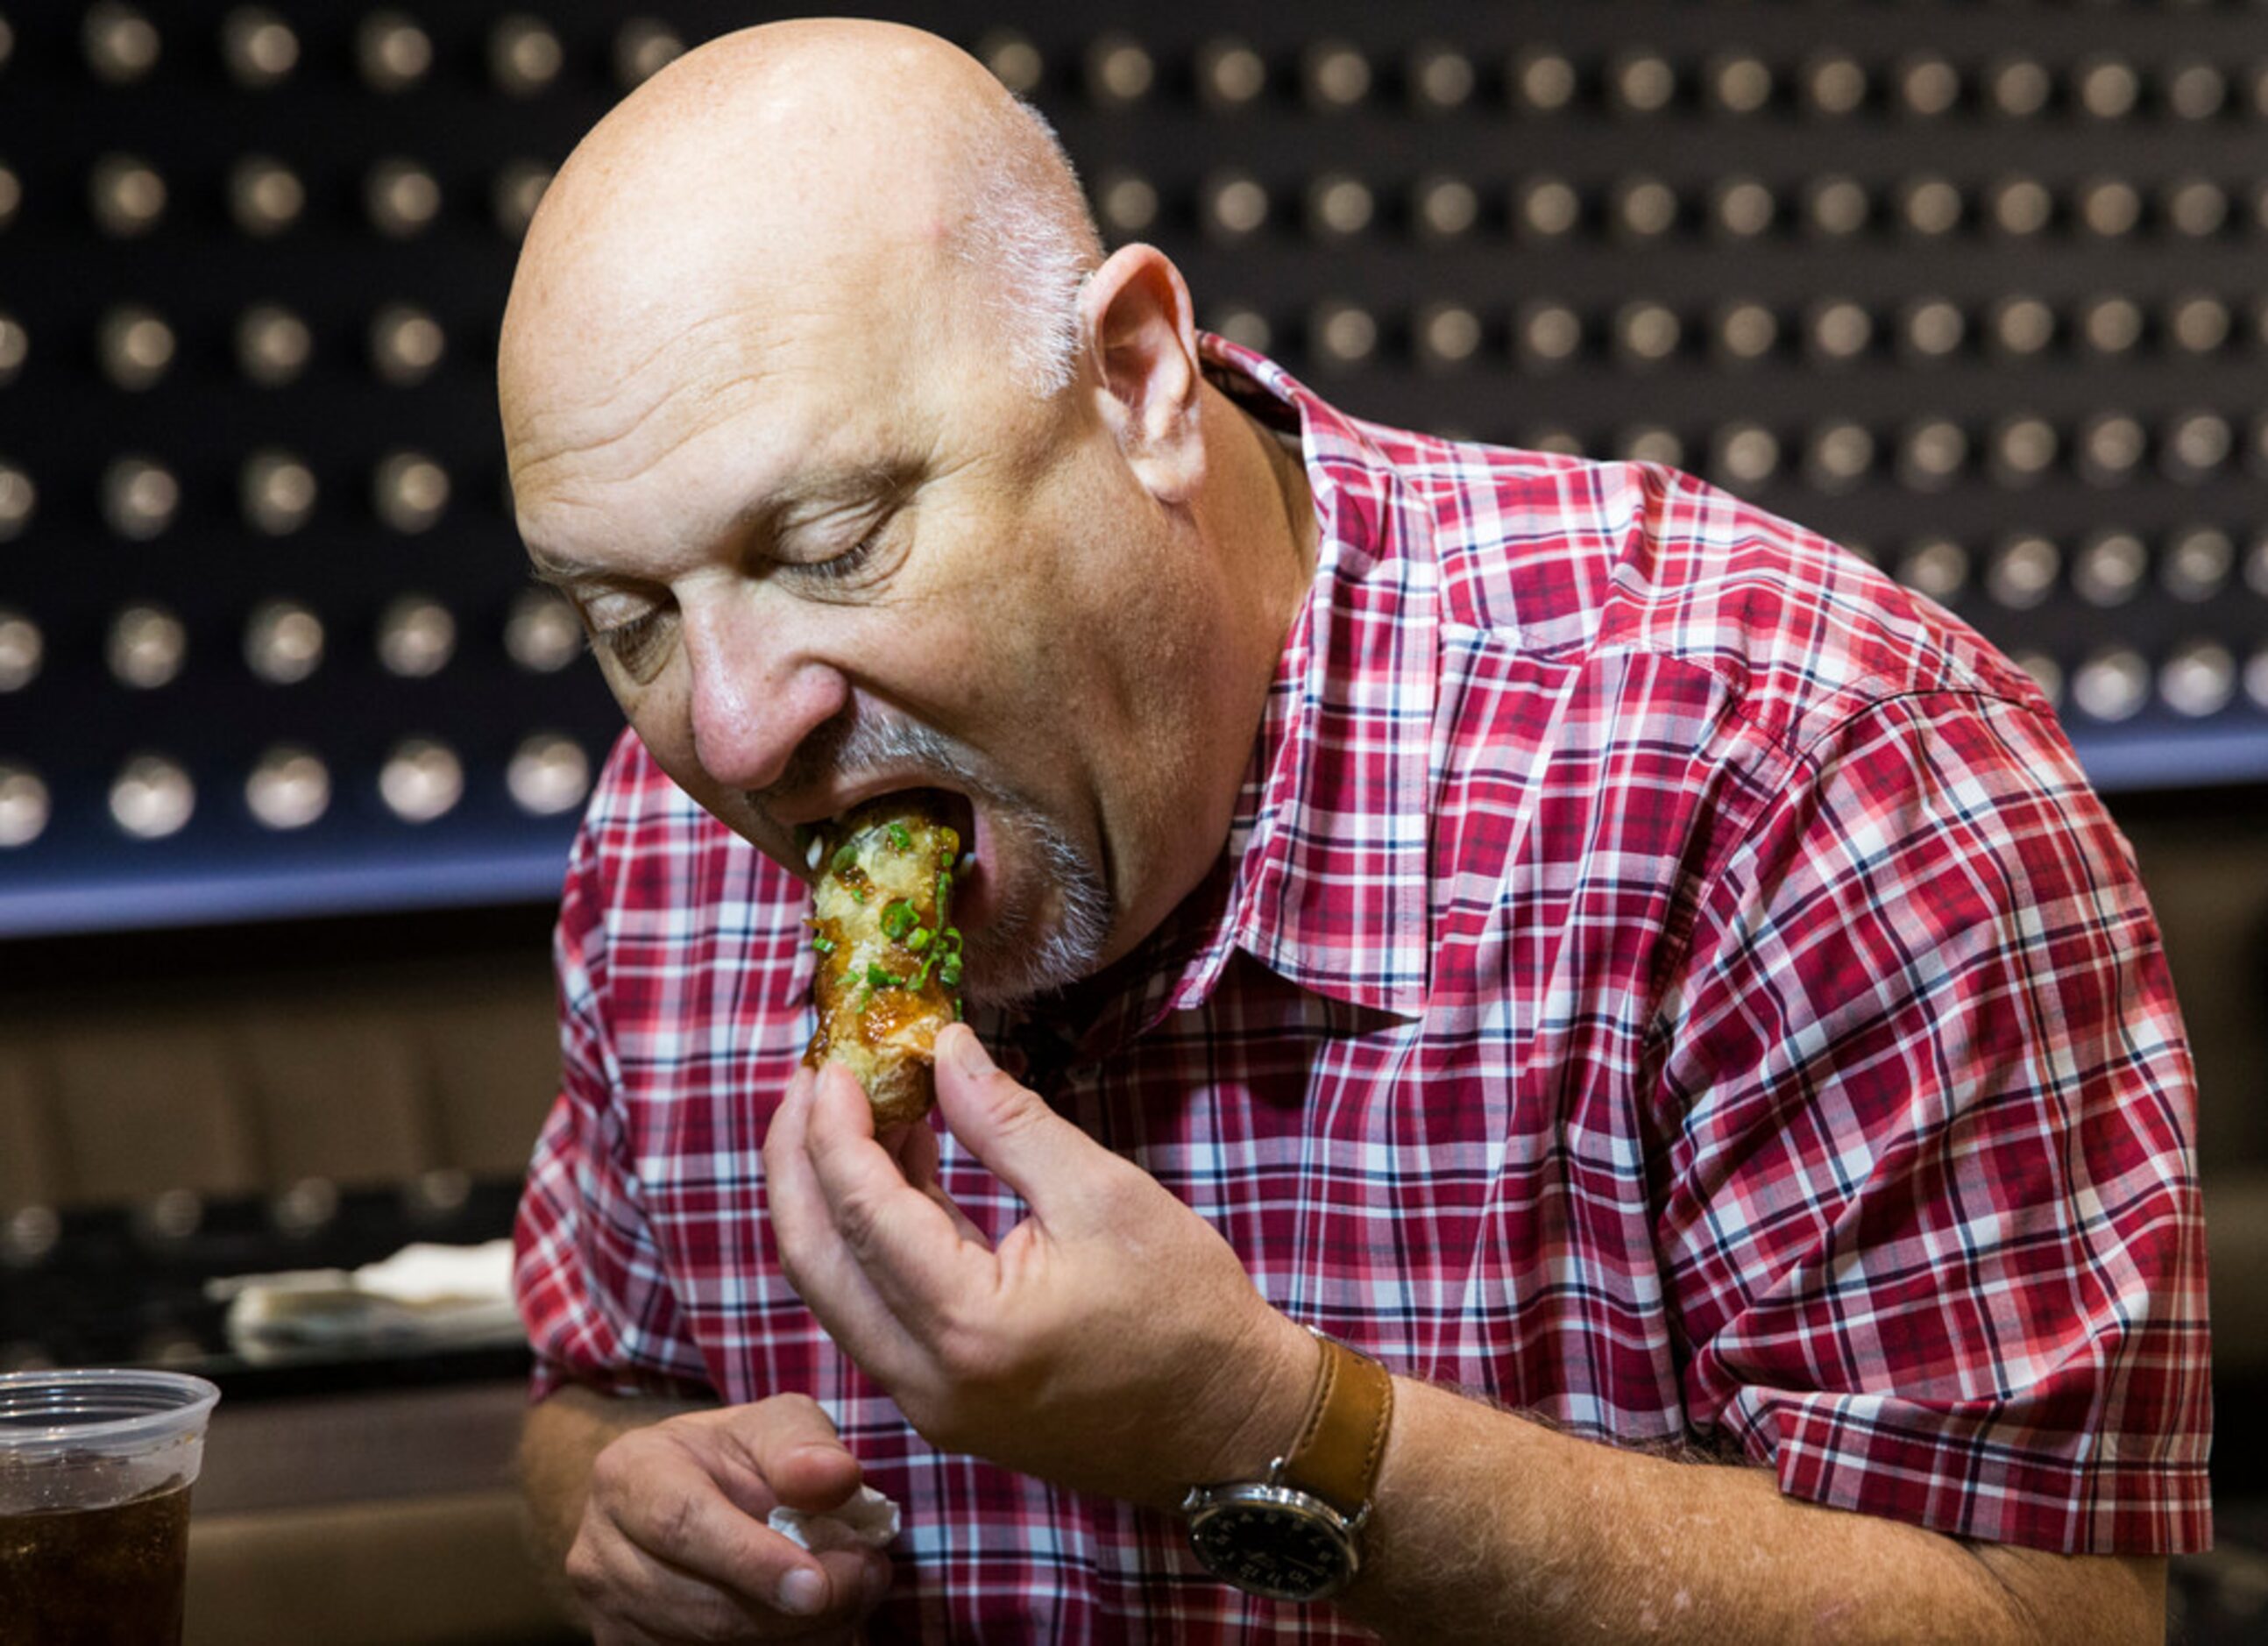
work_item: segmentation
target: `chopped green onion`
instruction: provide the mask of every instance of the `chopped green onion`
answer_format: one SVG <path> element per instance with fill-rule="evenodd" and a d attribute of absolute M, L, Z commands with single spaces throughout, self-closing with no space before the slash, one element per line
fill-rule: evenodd
<path fill-rule="evenodd" d="M 957 995 L 954 1000 L 954 1016 L 956 1021 L 963 1021 L 963 1016 L 962 1002 Z"/>
<path fill-rule="evenodd" d="M 904 940 L 906 948 L 917 954 L 927 948 L 932 937 L 931 930 L 924 926 L 917 926 Z"/>
<path fill-rule="evenodd" d="M 952 954 L 946 956 L 939 970 L 938 975 L 939 982 L 948 989 L 958 985 L 961 973 L 961 963 L 959 954 Z"/>
<path fill-rule="evenodd" d="M 862 885 L 855 885 L 850 888 L 853 900 L 862 904 L 868 901 L 868 889 Z"/>
<path fill-rule="evenodd" d="M 902 852 L 910 851 L 912 843 L 909 833 L 902 823 L 894 821 L 887 825 L 887 836 L 891 845 L 896 850 Z"/>
<path fill-rule="evenodd" d="M 910 986 L 917 992 L 924 987 L 932 968 L 938 957 L 932 953 L 923 960 L 917 971 Z"/>
<path fill-rule="evenodd" d="M 937 918 L 941 926 L 947 918 L 952 889 L 951 878 L 948 873 L 940 871 L 937 876 L 936 896 L 937 906 Z"/>
<path fill-rule="evenodd" d="M 870 963 L 865 972 L 865 981 L 872 988 L 897 987 L 903 986 L 905 979 L 886 969 L 878 963 Z"/>
<path fill-rule="evenodd" d="M 962 941 L 958 927 L 947 926 L 944 928 L 940 935 L 941 947 L 956 954 L 960 952 Z"/>
<path fill-rule="evenodd" d="M 821 954 L 831 954 L 836 947 L 836 941 L 822 934 L 816 934 L 812 941 L 812 948 Z"/>
<path fill-rule="evenodd" d="M 855 843 L 847 840 L 834 853 L 829 864 L 830 872 L 839 875 L 856 866 L 858 857 Z"/>
<path fill-rule="evenodd" d="M 886 906 L 881 915 L 880 923 L 884 933 L 894 941 L 902 940 L 919 925 L 918 917 L 910 901 L 903 898 L 894 901 Z"/>

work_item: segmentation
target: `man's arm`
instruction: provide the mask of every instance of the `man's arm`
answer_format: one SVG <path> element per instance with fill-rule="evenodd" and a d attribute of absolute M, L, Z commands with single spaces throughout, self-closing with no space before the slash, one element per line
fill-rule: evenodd
<path fill-rule="evenodd" d="M 519 1467 L 538 1559 L 572 1613 L 600 1643 L 664 1638 L 727 1642 L 789 1639 L 841 1642 L 888 1586 L 887 1560 L 872 1551 L 849 1550 L 811 1555 L 763 1524 L 778 1503 L 816 1511 L 840 1506 L 860 1485 L 860 1470 L 820 1407 L 801 1395 L 723 1407 L 665 1398 L 614 1398 L 571 1384 L 530 1409 L 523 1427 Z"/>
<path fill-rule="evenodd" d="M 530 1408 L 524 1418 L 517 1460 L 519 1480 L 528 1519 L 528 1532 L 541 1576 L 578 1622 L 588 1624 L 580 1602 L 566 1582 L 566 1561 L 582 1522 L 596 1458 L 608 1445 L 629 1431 L 708 1407 L 699 1401 L 658 1397 L 612 1398 L 570 1383 Z"/>
<path fill-rule="evenodd" d="M 925 1437 L 1044 1478 L 1168 1509 L 1189 1484 L 1260 1477 L 1300 1427 L 1316 1353 L 1308 1334 L 1260 1297 L 1226 1242 L 1152 1178 L 1107 1151 L 990 1065 L 973 1036 L 956 1025 L 939 1038 L 939 1104 L 956 1137 L 1027 1202 L 1031 1215 L 991 1248 L 941 1194 L 928 1149 L 885 1150 L 873 1141 L 868 1105 L 848 1076 L 799 1074 L 773 1122 L 764 1151 L 775 1231 L 792 1280 L 840 1345 L 886 1387 Z M 1983 1642 L 2065 1639 L 2154 1641 L 2161 1635 L 2162 1562 L 1975 1546 L 1909 1524 L 1784 1498 L 1763 1470 L 1682 1464 L 1571 1437 L 1438 1388 L 1401 1378 L 1365 1557 L 1369 1564 L 1343 1605 L 1389 1639 L 1424 1642 L 1634 1638 L 1755 1641 L 1886 1638 Z"/>
<path fill-rule="evenodd" d="M 1897 1521 L 1821 1507 L 1781 1495 L 1767 1470 L 1676 1461 L 1577 1438 L 1428 1384 L 1397 1378 L 1394 1422 L 1381 1473 L 1361 1576 L 1338 1604 L 1389 1641 L 1809 1640 L 1975 1642 L 2060 1641 L 2153 1642 L 2163 1640 L 2165 1563 L 2162 1559 L 2062 1555 L 2010 1546 L 1970 1543 Z"/>

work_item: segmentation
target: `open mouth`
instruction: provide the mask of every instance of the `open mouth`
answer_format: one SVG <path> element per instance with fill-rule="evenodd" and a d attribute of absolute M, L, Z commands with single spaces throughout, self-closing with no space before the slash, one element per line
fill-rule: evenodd
<path fill-rule="evenodd" d="M 961 854 L 954 870 L 957 882 L 975 872 L 983 854 L 982 824 L 971 801 L 965 794 L 948 789 L 924 786 L 902 789 L 871 796 L 822 823 L 796 826 L 796 844 L 805 866 L 815 873 L 831 853 L 864 830 L 911 822 L 952 827 L 961 842 Z"/>

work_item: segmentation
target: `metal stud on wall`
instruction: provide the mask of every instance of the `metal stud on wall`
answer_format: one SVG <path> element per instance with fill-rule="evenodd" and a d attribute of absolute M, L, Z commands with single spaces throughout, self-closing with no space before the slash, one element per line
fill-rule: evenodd
<path fill-rule="evenodd" d="M 1352 412 L 1448 434 L 1690 468 L 1855 547 L 1985 630 L 2040 676 L 2105 785 L 2253 781 L 2268 773 L 2268 425 L 2254 406 L 2268 331 L 2268 7 L 2042 0 L 1990 7 L 1639 3 L 1089 8 L 949 3 L 878 8 L 962 41 L 1064 135 L 1110 240 L 1153 240 L 1182 262 L 1207 325 L 1271 352 Z M 549 893 L 574 811 L 618 723 L 564 608 L 524 580 L 504 498 L 489 361 L 516 246 L 556 165 L 608 105 L 698 41 L 760 17 L 724 1 L 0 3 L 0 929 L 21 931 Z"/>

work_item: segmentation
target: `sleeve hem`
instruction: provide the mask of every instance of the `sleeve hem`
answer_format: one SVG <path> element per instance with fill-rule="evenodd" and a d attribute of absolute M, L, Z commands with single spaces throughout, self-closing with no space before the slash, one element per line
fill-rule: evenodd
<path fill-rule="evenodd" d="M 2019 1445 L 1978 1432 L 1961 1436 L 1924 1433 L 1886 1421 L 1851 1397 L 1811 1396 L 1774 1405 L 1763 1417 L 1764 1436 L 1778 1431 L 1771 1458 L 1783 1495 L 1818 1504 L 1906 1522 L 1947 1535 L 2069 1554 L 2145 1555 L 2194 1553 L 2212 1546 L 2212 1508 L 2205 1464 L 2104 1457 L 2102 1441 L 2063 1436 L 2066 1451 Z"/>
<path fill-rule="evenodd" d="M 573 1384 L 604 1396 L 621 1399 L 657 1398 L 699 1401 L 719 1401 L 721 1397 L 706 1383 L 673 1377 L 664 1374 L 615 1369 L 605 1371 L 578 1369 L 537 1354 L 529 1376 L 528 1404 L 536 1405 Z"/>

